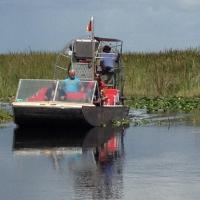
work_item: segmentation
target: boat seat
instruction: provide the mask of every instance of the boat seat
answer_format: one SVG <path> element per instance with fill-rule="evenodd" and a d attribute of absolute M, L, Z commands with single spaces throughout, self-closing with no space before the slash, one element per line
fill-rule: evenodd
<path fill-rule="evenodd" d="M 31 102 L 40 101 L 44 101 L 45 100 L 45 96 L 48 89 L 47 87 L 44 87 L 42 88 L 35 94 L 28 98 L 27 99 L 26 101 Z"/>
<path fill-rule="evenodd" d="M 76 100 L 74 101 L 79 100 L 84 100 L 82 101 L 86 100 L 86 94 L 83 92 L 70 92 L 65 95 L 65 99 L 73 101 L 71 100 Z"/>

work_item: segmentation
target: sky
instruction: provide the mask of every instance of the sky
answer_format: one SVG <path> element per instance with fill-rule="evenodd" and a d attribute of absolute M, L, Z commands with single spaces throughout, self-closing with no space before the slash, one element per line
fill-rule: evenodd
<path fill-rule="evenodd" d="M 178 50 L 182 50 L 190 48 L 200 48 L 200 0 L 0 0 L 0 53 L 35 51 L 59 51 L 65 46 L 68 41 L 77 37 L 87 36 L 86 27 L 91 17 L 94 16 L 95 30 L 95 35 L 102 37 L 109 37 L 123 40 L 123 50 L 126 52 L 154 52 L 165 51 L 171 49 Z"/>

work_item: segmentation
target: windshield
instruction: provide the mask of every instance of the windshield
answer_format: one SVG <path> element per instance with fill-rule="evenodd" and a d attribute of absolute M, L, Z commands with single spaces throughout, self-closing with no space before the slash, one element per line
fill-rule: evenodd
<path fill-rule="evenodd" d="M 28 102 L 49 101 L 58 101 L 67 102 L 88 103 L 92 103 L 93 101 L 96 85 L 96 81 L 80 81 L 79 79 L 69 80 L 58 80 L 60 81 L 53 80 L 21 79 L 19 83 L 16 99 L 17 102 Z"/>

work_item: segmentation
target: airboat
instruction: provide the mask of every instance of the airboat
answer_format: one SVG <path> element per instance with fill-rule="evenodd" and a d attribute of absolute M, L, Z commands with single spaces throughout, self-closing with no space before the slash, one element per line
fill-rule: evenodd
<path fill-rule="evenodd" d="M 55 63 L 54 76 L 51 80 L 37 79 L 20 79 L 19 82 L 16 97 L 12 105 L 15 123 L 19 126 L 72 126 L 102 126 L 110 124 L 114 121 L 122 120 L 127 118 L 129 110 L 129 108 L 124 105 L 124 96 L 123 92 L 124 84 L 123 67 L 121 58 L 122 52 L 122 46 L 123 42 L 119 39 L 99 37 L 95 36 L 93 30 L 94 23 L 90 21 L 90 29 L 91 35 L 84 37 L 74 39 L 67 43 L 62 51 L 59 52 Z M 62 90 L 64 83 L 64 78 L 70 69 L 74 69 L 76 72 L 76 76 L 79 78 L 81 87 L 79 91 L 73 92 L 67 92 L 61 96 Z M 102 73 L 101 61 L 103 52 L 103 48 L 106 44 L 109 46 L 111 50 L 109 54 L 113 54 L 117 55 L 117 59 L 114 63 L 113 73 L 107 74 Z M 102 80 L 107 81 L 109 75 L 109 81 L 106 88 L 104 90 L 104 95 L 105 101 L 99 105 L 95 105 L 94 101 L 97 96 L 101 98 L 99 85 L 95 79 L 95 74 L 102 74 Z M 52 94 L 49 96 L 46 94 L 48 93 Z"/>

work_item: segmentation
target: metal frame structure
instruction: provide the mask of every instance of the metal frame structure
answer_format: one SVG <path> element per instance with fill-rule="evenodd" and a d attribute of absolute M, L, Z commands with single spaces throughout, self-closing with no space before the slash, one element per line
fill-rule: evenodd
<path fill-rule="evenodd" d="M 94 80 L 95 73 L 101 73 L 100 68 L 101 68 L 100 64 L 100 60 L 102 59 L 101 53 L 103 52 L 103 47 L 108 44 L 111 48 L 111 54 L 115 54 L 119 57 L 116 63 L 115 62 L 114 71 L 112 77 L 112 82 L 108 86 L 112 88 L 116 88 L 120 90 L 123 96 L 124 78 L 124 72 L 123 74 L 124 68 L 122 62 L 122 47 L 123 43 L 121 40 L 110 38 L 95 37 L 93 38 L 87 38 L 85 39 L 81 38 L 75 39 L 70 41 L 58 55 L 55 66 L 54 73 L 54 79 L 62 79 L 67 77 L 69 69 L 75 69 L 77 77 L 78 77 L 82 80 Z M 80 54 L 87 56 L 77 56 L 77 52 Z M 102 76 L 103 79 L 106 79 L 106 76 Z M 91 52 L 92 49 L 92 54 Z"/>

